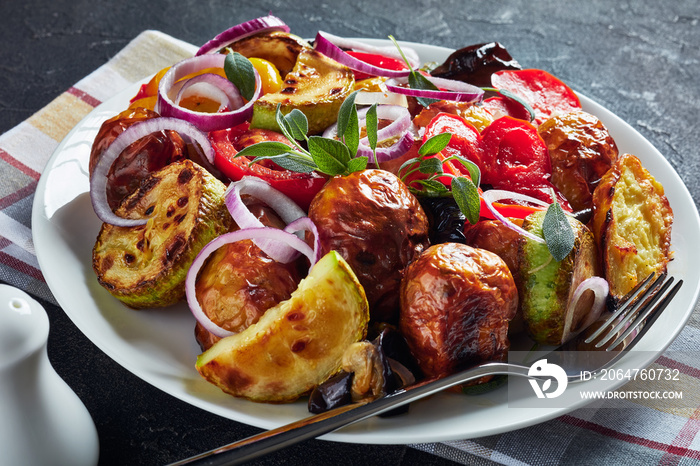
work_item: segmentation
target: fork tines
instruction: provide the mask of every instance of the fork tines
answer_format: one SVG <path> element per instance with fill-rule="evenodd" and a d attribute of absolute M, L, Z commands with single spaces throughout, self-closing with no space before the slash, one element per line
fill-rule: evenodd
<path fill-rule="evenodd" d="M 629 337 L 632 333 L 636 331 L 633 342 L 627 345 L 626 349 L 630 349 L 632 343 L 636 343 L 666 307 L 681 287 L 683 280 L 679 280 L 673 288 L 667 292 L 674 280 L 673 276 L 667 278 L 667 272 L 659 274 L 654 272 L 649 275 L 632 290 L 620 300 L 617 308 L 601 327 L 584 341 L 589 344 L 598 337 L 608 328 L 613 327 L 602 339 L 595 344 L 595 348 L 600 348 L 620 332 L 624 330 L 605 350 L 609 351 L 615 349 Z"/>

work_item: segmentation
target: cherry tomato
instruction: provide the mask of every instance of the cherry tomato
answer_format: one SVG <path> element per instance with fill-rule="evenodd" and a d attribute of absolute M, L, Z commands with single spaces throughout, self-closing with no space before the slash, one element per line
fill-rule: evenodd
<path fill-rule="evenodd" d="M 499 96 L 490 98 L 483 100 L 483 107 L 497 119 L 503 116 L 509 116 L 526 121 L 530 121 L 530 114 L 524 106 L 515 100 Z"/>
<path fill-rule="evenodd" d="M 439 134 L 448 133 L 452 134 L 449 144 L 440 154 L 443 159 L 456 155 L 464 157 L 476 164 L 483 173 L 484 168 L 482 151 L 480 145 L 480 137 L 479 133 L 474 126 L 462 117 L 454 114 L 444 113 L 439 113 L 430 122 L 426 127 L 424 135 L 424 141 Z M 468 171 L 463 168 L 461 164 L 449 162 L 453 172 L 465 175 L 468 175 Z"/>
<path fill-rule="evenodd" d="M 281 134 L 273 131 L 261 129 L 250 129 L 248 123 L 244 123 L 235 127 L 209 133 L 209 138 L 215 148 L 215 166 L 225 175 L 235 182 L 245 176 L 255 176 L 264 180 L 272 186 L 292 199 L 303 209 L 307 210 L 312 199 L 325 183 L 327 178 L 316 172 L 306 173 L 300 173 L 284 169 L 271 162 L 265 163 L 251 163 L 247 157 L 234 157 L 242 148 L 258 142 L 267 141 L 281 142 L 290 145 L 289 141 Z"/>
<path fill-rule="evenodd" d="M 352 51 L 348 51 L 347 54 L 362 61 L 371 65 L 390 70 L 404 70 L 408 68 L 402 60 L 391 57 L 384 56 L 379 54 L 375 54 L 364 52 Z M 362 72 L 354 71 L 355 79 L 357 81 L 371 77 L 373 76 Z"/>
<path fill-rule="evenodd" d="M 538 126 L 556 113 L 566 113 L 581 108 L 580 100 L 572 90 L 560 80 L 546 71 L 535 69 L 525 69 L 523 70 L 504 70 L 494 73 L 491 77 L 493 87 L 499 89 L 505 89 L 525 99 L 534 109 L 536 116 L 535 121 Z"/>

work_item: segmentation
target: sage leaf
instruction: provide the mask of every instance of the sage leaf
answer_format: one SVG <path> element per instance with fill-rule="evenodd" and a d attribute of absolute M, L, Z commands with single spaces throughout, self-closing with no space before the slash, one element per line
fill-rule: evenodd
<path fill-rule="evenodd" d="M 476 224 L 479 220 L 481 203 L 477 187 L 470 179 L 463 177 L 454 177 L 451 182 L 451 190 L 454 198 L 458 206 L 468 221 L 472 224 Z"/>
<path fill-rule="evenodd" d="M 342 174 L 346 172 L 348 162 L 350 161 L 350 154 L 348 148 L 341 142 L 333 139 L 325 138 L 318 136 L 311 136 L 308 141 L 309 151 L 315 163 L 322 172 L 332 176 Z"/>
<path fill-rule="evenodd" d="M 336 130 L 338 138 L 342 140 L 348 127 L 353 112 L 357 118 L 357 112 L 355 104 L 355 100 L 358 90 L 351 93 L 343 102 L 340 107 L 337 119 L 337 130 Z"/>
<path fill-rule="evenodd" d="M 290 153 L 293 149 L 287 145 L 281 142 L 269 141 L 264 141 L 246 147 L 239 151 L 235 156 L 236 157 L 244 156 L 258 158 L 267 158 Z"/>
<path fill-rule="evenodd" d="M 359 125 L 359 121 L 358 116 L 356 111 L 350 113 L 343 139 L 350 153 L 351 157 L 356 157 L 359 146 L 360 134 Z"/>
<path fill-rule="evenodd" d="M 251 163 L 255 163 L 264 160 L 271 160 L 281 167 L 288 170 L 300 173 L 310 173 L 318 168 L 313 161 L 301 156 L 290 153 L 271 156 L 259 156 L 252 160 Z"/>
<path fill-rule="evenodd" d="M 567 257 L 573 248 L 575 241 L 575 235 L 573 229 L 560 205 L 556 201 L 548 207 L 542 226 L 544 239 L 551 254 L 556 261 L 560 261 Z"/>
<path fill-rule="evenodd" d="M 377 107 L 377 103 L 371 105 L 366 114 L 366 130 L 370 148 L 374 151 L 376 151 L 378 140 L 377 141 L 378 126 Z"/>
<path fill-rule="evenodd" d="M 421 160 L 419 166 L 419 171 L 424 174 L 443 174 L 442 161 L 437 158 L 432 157 L 430 158 L 426 158 Z"/>
<path fill-rule="evenodd" d="M 413 89 L 432 90 L 438 90 L 438 88 L 424 76 L 414 70 L 410 73 L 408 77 L 409 87 Z M 423 107 L 427 107 L 433 103 L 438 102 L 440 99 L 436 99 L 421 97 L 416 97 L 416 99 Z"/>
<path fill-rule="evenodd" d="M 440 152 L 447 147 L 451 139 L 452 134 L 448 133 L 442 133 L 433 136 L 424 142 L 421 146 L 418 151 L 419 155 L 425 156 L 429 156 L 434 155 Z"/>
<path fill-rule="evenodd" d="M 283 117 L 286 123 L 286 127 L 293 139 L 301 141 L 306 139 L 308 131 L 308 120 L 305 114 L 300 109 L 293 109 L 292 111 Z"/>
<path fill-rule="evenodd" d="M 481 175 L 479 167 L 475 163 L 468 159 L 462 156 L 458 155 L 454 155 L 444 160 L 447 161 L 451 161 L 453 160 L 461 164 L 469 173 L 471 179 L 477 188 L 480 184 L 480 177 Z"/>
<path fill-rule="evenodd" d="M 246 100 L 250 101 L 253 97 L 256 85 L 255 72 L 253 65 L 246 57 L 237 52 L 231 52 L 226 55 L 224 63 L 224 70 L 227 77 L 238 89 Z"/>
<path fill-rule="evenodd" d="M 368 162 L 368 157 L 364 156 L 360 156 L 362 157 L 357 157 L 350 160 L 347 165 L 347 172 L 351 173 L 364 170 L 367 166 Z"/>

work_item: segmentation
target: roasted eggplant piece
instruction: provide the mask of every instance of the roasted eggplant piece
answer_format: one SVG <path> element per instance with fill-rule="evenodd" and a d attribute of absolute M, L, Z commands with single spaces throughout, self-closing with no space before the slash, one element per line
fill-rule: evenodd
<path fill-rule="evenodd" d="M 625 154 L 617 160 L 603 178 L 593 194 L 594 212 L 592 222 L 592 229 L 599 248 L 604 275 L 610 286 L 610 294 L 614 301 L 618 300 L 630 291 L 639 282 L 653 272 L 664 272 L 671 257 L 671 231 L 673 220 L 673 211 L 664 193 L 664 188 L 642 165 L 638 158 L 629 154 Z"/>
<path fill-rule="evenodd" d="M 491 87 L 491 74 L 501 70 L 517 70 L 522 68 L 518 62 L 512 58 L 504 46 L 497 42 L 491 42 L 472 45 L 462 48 L 452 53 L 445 62 L 431 71 L 431 76 L 463 81 L 481 87 Z"/>
<path fill-rule="evenodd" d="M 466 219 L 453 197 L 421 197 L 419 200 L 429 220 L 429 238 L 431 244 L 437 244 L 446 242 L 465 243 L 464 228 Z"/>
<path fill-rule="evenodd" d="M 576 309 L 570 309 L 571 299 L 578 285 L 586 279 L 599 274 L 597 258 L 597 251 L 593 235 L 587 227 L 571 217 L 567 217 L 575 235 L 574 247 L 567 257 L 558 262 L 552 257 L 546 244 L 539 243 L 523 236 L 519 243 L 519 287 L 523 317 L 528 333 L 535 342 L 548 345 L 558 345 L 565 342 L 568 336 L 576 332 L 586 320 L 591 310 L 592 302 L 583 301 Z M 545 210 L 528 215 L 521 228 L 541 237 Z"/>
<path fill-rule="evenodd" d="M 431 246 L 407 267 L 401 286 L 401 311 L 399 328 L 425 376 L 429 378 L 437 378 L 453 373 L 459 369 L 486 361 L 505 360 L 509 346 L 508 333 L 509 321 L 515 316 L 518 304 L 518 294 L 514 280 L 505 262 L 494 253 L 457 243 L 445 243 Z"/>
<path fill-rule="evenodd" d="M 153 133 L 133 143 L 119 155 L 108 172 L 107 193 L 108 204 L 113 211 L 125 197 L 137 190 L 142 180 L 152 173 L 164 167 L 173 162 L 187 158 L 187 148 L 185 142 L 177 132 L 167 130 Z M 156 112 L 143 108 L 130 108 L 107 120 L 102 124 L 92 145 L 89 163 L 89 173 L 92 174 L 103 153 L 120 133 L 135 123 L 160 116 Z"/>
<path fill-rule="evenodd" d="M 398 293 L 403 269 L 428 246 L 428 220 L 417 199 L 395 175 L 383 170 L 364 170 L 345 176 L 338 176 L 331 179 L 312 201 L 309 211 L 309 216 L 317 226 L 322 254 L 334 250 L 347 260 L 363 286 L 369 300 L 371 316 L 374 321 L 395 321 L 398 313 L 399 303 Z"/>
<path fill-rule="evenodd" d="M 548 148 L 552 167 L 552 184 L 561 191 L 575 211 L 581 211 L 592 208 L 592 192 L 618 156 L 618 150 L 615 142 L 603 124 L 597 117 L 582 111 L 576 111 L 555 116 L 544 122 L 538 127 L 538 131 Z"/>
<path fill-rule="evenodd" d="M 132 308 L 164 307 L 175 303 L 184 297 L 184 283 L 188 269 L 198 252 L 215 237 L 229 230 L 232 221 L 224 202 L 225 186 L 201 167 L 189 160 L 184 160 L 169 165 L 146 178 L 137 191 L 124 199 L 116 211 L 117 215 L 127 218 L 138 218 L 149 217 L 148 224 L 135 227 L 120 227 L 108 224 L 103 224 L 93 249 L 93 268 L 101 285 L 117 298 Z"/>
<path fill-rule="evenodd" d="M 336 252 L 330 252 L 317 262 L 289 299 L 268 310 L 258 321 L 239 333 L 222 339 L 197 358 L 196 368 L 203 377 L 229 394 L 260 402 L 292 402 L 340 371 L 343 354 L 352 343 L 363 340 L 366 336 L 368 319 L 368 305 L 364 291 L 350 267 Z"/>

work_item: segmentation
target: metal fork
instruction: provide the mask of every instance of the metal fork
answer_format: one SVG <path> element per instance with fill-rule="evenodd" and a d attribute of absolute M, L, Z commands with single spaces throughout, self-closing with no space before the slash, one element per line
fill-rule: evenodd
<path fill-rule="evenodd" d="M 239 465 L 297 443 L 329 433 L 348 425 L 391 410 L 458 385 L 489 375 L 513 375 L 531 378 L 539 378 L 529 374 L 530 366 L 501 362 L 487 362 L 438 379 L 415 384 L 373 401 L 359 402 L 337 408 L 282 426 L 174 463 L 172 465 Z M 610 367 L 637 343 L 677 293 L 684 281 L 680 280 L 669 290 L 674 279 L 663 274 L 651 274 L 621 300 L 617 307 L 596 331 L 578 340 L 597 349 L 611 352 L 606 362 L 591 370 L 592 375 Z M 565 368 L 570 384 L 580 381 L 579 368 Z M 552 350 L 567 349 L 560 347 Z M 607 328 L 609 333 L 603 334 Z"/>

